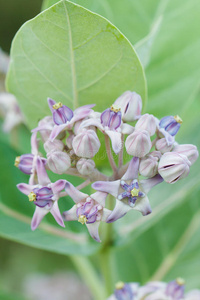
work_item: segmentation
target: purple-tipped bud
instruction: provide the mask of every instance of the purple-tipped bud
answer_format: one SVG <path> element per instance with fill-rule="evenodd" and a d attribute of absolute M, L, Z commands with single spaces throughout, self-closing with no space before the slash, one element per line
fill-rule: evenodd
<path fill-rule="evenodd" d="M 49 167 L 51 171 L 57 174 L 62 174 L 66 172 L 70 167 L 71 165 L 71 161 L 69 156 L 67 153 L 60 151 L 53 151 L 47 154 L 47 162 Z"/>
<path fill-rule="evenodd" d="M 132 290 L 130 285 L 126 283 L 120 282 L 118 282 L 115 287 L 117 288 L 115 289 L 114 293 L 116 300 L 134 300 L 134 294 Z"/>
<path fill-rule="evenodd" d="M 192 164 L 196 161 L 199 155 L 198 151 L 196 146 L 191 144 L 184 144 L 180 145 L 177 145 L 173 148 L 173 152 L 177 152 L 177 153 L 185 155 L 191 163 Z"/>
<path fill-rule="evenodd" d="M 53 142 L 49 140 L 47 140 L 44 144 L 44 148 L 47 154 L 48 153 L 52 151 L 62 151 L 64 149 L 64 145 L 62 141 L 58 140 L 54 140 Z"/>
<path fill-rule="evenodd" d="M 158 151 L 154 151 L 148 154 L 148 155 L 141 159 L 139 169 L 139 173 L 143 176 L 151 178 L 151 177 L 155 176 L 158 172 L 158 164 L 159 160 L 161 157 L 161 153 Z"/>
<path fill-rule="evenodd" d="M 166 295 L 170 297 L 174 300 L 182 300 L 184 298 L 185 282 L 182 278 L 177 278 L 176 280 L 172 281 L 167 285 L 165 293 L 166 293 Z"/>
<path fill-rule="evenodd" d="M 177 115 L 175 116 L 167 116 L 161 119 L 159 125 L 160 128 L 164 128 L 165 130 L 166 131 L 172 136 L 176 135 L 179 129 L 181 124 L 182 124 L 182 119 Z"/>
<path fill-rule="evenodd" d="M 112 105 L 111 108 L 106 109 L 101 115 L 100 117 L 101 123 L 104 127 L 108 127 L 111 130 L 116 130 L 119 126 L 120 128 L 121 122 L 121 109 L 115 105 Z"/>
<path fill-rule="evenodd" d="M 139 130 L 135 131 L 130 135 L 127 138 L 125 144 L 126 149 L 127 153 L 136 157 L 143 157 L 147 154 L 148 154 L 152 146 L 149 134 L 146 130 Z"/>
<path fill-rule="evenodd" d="M 191 163 L 190 162 L 186 156 L 175 152 L 166 152 L 161 158 L 158 167 L 158 172 L 167 183 L 174 183 L 179 180 L 187 176 L 189 173 Z"/>
<path fill-rule="evenodd" d="M 94 171 L 95 165 L 94 161 L 90 159 L 81 158 L 78 162 L 77 161 L 76 167 L 79 173 L 83 175 L 88 175 L 92 173 Z"/>
<path fill-rule="evenodd" d="M 147 114 L 143 114 L 145 115 L 142 115 L 136 124 L 135 129 L 138 130 L 144 130 L 148 131 L 148 132 L 150 136 L 154 135 L 156 131 L 157 123 L 156 119 L 153 115 Z"/>
<path fill-rule="evenodd" d="M 75 154 L 80 157 L 88 158 L 92 158 L 98 151 L 100 147 L 100 142 L 98 138 L 96 133 L 92 130 L 84 130 L 76 136 L 74 138 L 72 144 Z"/>
<path fill-rule="evenodd" d="M 135 93 L 137 92 L 125 91 L 114 103 L 114 105 L 120 106 L 122 115 L 122 120 L 126 122 L 130 122 L 135 120 L 139 118 L 141 114 L 142 106 L 142 100 L 139 94 Z"/>
<path fill-rule="evenodd" d="M 170 152 L 173 147 L 173 144 L 168 145 L 168 144 L 165 138 L 162 138 L 158 140 L 155 145 L 156 150 L 160 151 L 163 155 L 165 152 Z"/>
<path fill-rule="evenodd" d="M 15 164 L 14 165 L 20 169 L 23 173 L 30 175 L 32 173 L 33 165 L 34 155 L 32 154 L 26 154 L 16 157 L 15 162 Z"/>

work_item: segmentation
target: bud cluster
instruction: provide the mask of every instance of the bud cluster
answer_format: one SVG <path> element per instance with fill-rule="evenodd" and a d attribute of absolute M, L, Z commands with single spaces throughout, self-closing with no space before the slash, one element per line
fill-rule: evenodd
<path fill-rule="evenodd" d="M 152 212 L 147 193 L 156 185 L 164 181 L 171 184 L 187 176 L 191 166 L 199 156 L 196 146 L 188 144 L 180 145 L 175 141 L 175 136 L 179 131 L 182 121 L 179 116 L 167 116 L 159 120 L 151 114 L 142 114 L 142 98 L 135 92 L 126 91 L 108 108 L 101 113 L 93 110 L 94 105 L 87 105 L 80 107 L 73 111 L 63 103 L 48 99 L 48 103 L 52 116 L 47 116 L 40 120 L 37 127 L 32 130 L 31 147 L 31 152 L 16 158 L 15 165 L 24 173 L 30 175 L 29 184 L 22 183 L 18 185 L 19 190 L 28 196 L 29 200 L 37 206 L 32 222 L 32 229 L 36 228 L 44 216 L 50 211 L 59 225 L 64 226 L 63 221 L 76 220 L 86 225 L 91 235 L 96 241 L 100 241 L 98 233 L 98 226 L 101 221 L 112 222 L 124 216 L 129 210 L 134 209 L 140 211 L 144 216 Z M 100 138 L 102 134 L 105 138 L 106 154 L 114 173 L 109 177 L 99 171 L 95 164 L 101 145 Z M 75 202 L 73 207 L 61 216 L 58 206 L 58 200 L 68 194 Z M 67 179 L 67 174 L 85 178 L 85 182 L 75 188 Z M 111 211 L 106 208 L 106 199 L 109 194 L 115 198 L 115 208 Z M 62 178 L 54 183 L 51 182 L 47 174 L 47 170 L 62 175 Z M 79 190 L 91 183 L 96 192 L 91 195 L 84 194 Z M 44 145 L 45 157 L 39 152 L 39 142 Z M 126 153 L 132 156 L 130 162 L 123 164 Z M 113 153 L 119 157 L 118 165 L 113 157 Z"/>
<path fill-rule="evenodd" d="M 168 283 L 155 281 L 154 282 L 150 282 L 143 286 L 141 286 L 137 283 L 129 283 L 119 282 L 116 284 L 114 294 L 110 296 L 107 300 L 200 300 L 200 290 L 193 290 L 185 294 L 185 282 L 182 278 L 178 278 Z"/>

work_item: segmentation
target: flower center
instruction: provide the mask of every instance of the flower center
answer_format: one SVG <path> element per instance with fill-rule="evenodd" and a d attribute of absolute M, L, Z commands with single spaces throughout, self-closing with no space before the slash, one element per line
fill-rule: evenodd
<path fill-rule="evenodd" d="M 131 191 L 131 196 L 133 197 L 137 197 L 139 193 L 139 189 L 137 189 L 134 187 Z"/>
<path fill-rule="evenodd" d="M 182 124 L 183 122 L 183 120 L 177 115 L 175 115 L 174 118 L 177 123 Z"/>
<path fill-rule="evenodd" d="M 28 196 L 30 202 L 35 201 L 36 201 L 36 194 L 33 192 L 31 192 Z"/>
<path fill-rule="evenodd" d="M 85 215 L 79 215 L 78 222 L 79 222 L 83 225 L 88 221 Z"/>
<path fill-rule="evenodd" d="M 20 162 L 20 156 L 17 156 L 15 159 L 15 161 L 14 166 L 18 167 Z"/>
<path fill-rule="evenodd" d="M 120 110 L 122 109 L 117 106 L 113 104 L 110 109 L 112 109 L 110 110 L 116 113 L 120 111 L 122 111 Z"/>
<path fill-rule="evenodd" d="M 64 105 L 60 102 L 57 103 L 53 105 L 53 109 L 57 110 L 58 109 L 62 107 Z"/>
<path fill-rule="evenodd" d="M 182 278 L 178 278 L 177 277 L 176 282 L 179 286 L 181 286 L 185 285 L 185 280 Z"/>
<path fill-rule="evenodd" d="M 125 282 L 120 281 L 116 283 L 115 287 L 118 291 L 119 290 L 123 289 L 125 284 L 123 283 Z"/>

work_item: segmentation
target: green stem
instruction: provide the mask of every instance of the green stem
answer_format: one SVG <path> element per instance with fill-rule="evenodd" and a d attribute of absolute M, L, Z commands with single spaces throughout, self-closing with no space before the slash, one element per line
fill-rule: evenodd
<path fill-rule="evenodd" d="M 104 286 L 103 286 L 101 281 L 90 261 L 87 257 L 81 256 L 70 256 L 71 259 L 76 268 L 83 280 L 89 288 L 94 300 L 105 300 L 106 298 Z"/>
<path fill-rule="evenodd" d="M 105 223 L 104 226 L 103 231 L 104 235 L 102 248 L 100 254 L 100 262 L 101 266 L 102 274 L 104 278 L 104 282 L 107 294 L 106 296 L 108 296 L 112 294 L 114 289 L 113 266 L 112 257 L 112 249 L 111 249 L 113 242 L 113 224 L 111 223 Z M 108 199 L 108 209 L 113 209 L 113 197 L 110 195 Z"/>

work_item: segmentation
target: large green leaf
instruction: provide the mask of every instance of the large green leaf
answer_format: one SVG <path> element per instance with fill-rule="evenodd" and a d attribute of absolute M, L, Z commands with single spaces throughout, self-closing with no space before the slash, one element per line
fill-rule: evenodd
<path fill-rule="evenodd" d="M 93 103 L 97 104 L 96 109 L 102 110 L 112 103 L 120 94 L 129 89 L 137 91 L 141 95 L 144 102 L 146 97 L 146 90 L 145 79 L 142 67 L 137 56 L 128 40 L 107 20 L 79 6 L 64 0 L 42 13 L 32 20 L 23 25 L 16 35 L 12 45 L 11 54 L 11 62 L 7 80 L 7 86 L 9 91 L 15 94 L 24 113 L 28 124 L 32 127 L 36 125 L 39 119 L 49 114 L 49 109 L 47 103 L 47 96 L 60 101 L 73 108 L 86 104 Z"/>
<path fill-rule="evenodd" d="M 50 215 L 50 214 L 45 217 L 38 229 L 33 232 L 31 231 L 30 226 L 31 218 L 35 207 L 27 201 L 27 197 L 19 192 L 16 187 L 16 184 L 22 182 L 27 182 L 27 176 L 19 171 L 13 164 L 13 162 L 17 154 L 14 150 L 11 149 L 8 145 L 1 143 L 0 153 L 0 157 L 5 158 L 0 161 L 1 174 L 0 177 L 0 236 L 12 240 L 34 247 L 62 254 L 90 254 L 96 251 L 100 245 L 92 240 L 84 231 L 81 225 L 77 230 L 77 223 L 74 227 L 73 224 L 67 224 L 66 230 L 59 227 Z M 72 204 L 67 198 L 61 200 L 59 204 L 61 211 L 69 209 Z M 83 232 L 75 235 L 74 232 L 78 230 Z M 76 179 L 73 180 L 74 184 L 76 185 Z"/>

